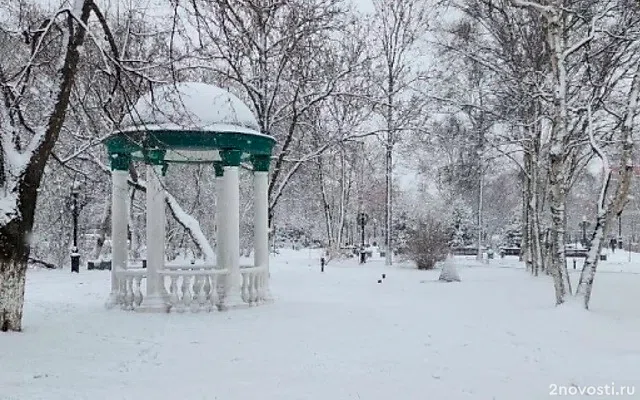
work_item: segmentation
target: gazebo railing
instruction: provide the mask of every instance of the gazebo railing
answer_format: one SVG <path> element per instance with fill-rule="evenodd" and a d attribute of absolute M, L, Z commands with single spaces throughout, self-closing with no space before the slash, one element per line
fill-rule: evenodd
<path fill-rule="evenodd" d="M 250 305 L 255 305 L 265 301 L 267 295 L 266 290 L 267 286 L 266 285 L 268 277 L 267 274 L 267 268 L 263 266 L 240 266 L 240 272 L 242 276 L 241 294 L 244 302 Z"/>
<path fill-rule="evenodd" d="M 229 269 L 219 269 L 213 264 L 178 264 L 166 264 L 164 269 L 158 272 L 161 282 L 161 291 L 170 312 L 185 312 L 216 311 L 224 308 L 226 281 L 229 275 Z M 144 292 L 147 276 L 147 270 L 143 268 L 131 268 L 124 270 L 117 270 L 116 275 L 118 286 L 117 304 L 124 310 L 136 310 L 144 301 Z M 249 305 L 256 305 L 266 300 L 266 294 L 267 271 L 266 267 L 241 266 L 240 271 L 242 279 L 241 290 L 242 300 Z"/>
<path fill-rule="evenodd" d="M 193 312 L 206 311 L 217 311 L 223 307 L 224 295 L 224 282 L 229 271 L 225 269 L 165 269 L 159 273 L 166 285 L 168 281 L 167 302 L 170 311 L 181 312 L 189 311 Z"/>
<path fill-rule="evenodd" d="M 141 305 L 143 298 L 142 280 L 146 278 L 146 269 L 138 268 L 124 270 L 121 269 L 116 271 L 116 276 L 119 288 L 116 300 L 118 305 L 123 309 L 128 310 L 133 310 Z"/>

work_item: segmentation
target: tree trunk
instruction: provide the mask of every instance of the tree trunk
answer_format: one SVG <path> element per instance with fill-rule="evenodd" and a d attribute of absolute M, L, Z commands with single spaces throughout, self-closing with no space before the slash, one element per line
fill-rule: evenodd
<path fill-rule="evenodd" d="M 537 210 L 536 203 L 536 191 L 534 172 L 532 168 L 532 177 L 530 185 L 530 193 L 528 193 L 528 215 L 529 219 L 528 223 L 529 227 L 529 252 L 527 261 L 530 265 L 529 266 L 531 272 L 534 276 L 538 276 L 539 270 L 539 256 L 538 252 L 539 248 L 539 244 L 538 227 L 536 223 L 537 218 L 536 214 Z"/>
<path fill-rule="evenodd" d="M 520 260 L 525 262 L 527 271 L 533 272 L 532 251 L 531 239 L 532 229 L 532 217 L 530 207 L 530 201 L 532 194 L 532 168 L 531 155 L 525 148 L 524 161 L 523 188 L 523 201 L 522 205 L 523 209 L 522 224 L 523 224 L 521 245 Z"/>
<path fill-rule="evenodd" d="M 532 247 L 534 275 L 538 277 L 540 271 L 544 270 L 544 260 L 542 252 L 542 247 L 540 239 L 541 234 L 539 216 L 540 209 L 539 209 L 537 180 L 538 178 L 536 172 L 536 192 L 532 192 L 533 200 L 533 210 L 535 210 L 532 214 L 532 222 L 531 243 Z"/>
<path fill-rule="evenodd" d="M 101 221 L 98 235 L 94 248 L 93 255 L 93 259 L 97 260 L 100 258 L 104 245 L 107 236 L 110 235 L 111 215 L 111 204 L 109 201 L 105 201 L 105 206 L 103 214 Z"/>
<path fill-rule="evenodd" d="M 588 309 L 594 278 L 599 260 L 599 256 L 604 244 L 608 229 L 607 217 L 607 213 L 601 213 L 596 220 L 596 224 L 591 241 L 591 247 L 582 269 L 576 295 L 582 296 L 584 308 Z"/>
<path fill-rule="evenodd" d="M 554 8 L 547 17 L 547 39 L 551 52 L 551 61 L 553 77 L 554 94 L 552 110 L 552 123 L 550 139 L 549 164 L 549 189 L 550 197 L 549 202 L 551 214 L 551 262 L 549 266 L 554 282 L 556 305 L 564 303 L 566 294 L 565 279 L 565 237 L 566 173 L 566 142 L 568 113 L 567 104 L 567 74 L 564 53 L 566 46 L 563 35 L 563 20 L 561 11 Z"/>
<path fill-rule="evenodd" d="M 527 212 L 524 214 L 526 218 L 526 228 L 525 232 L 526 236 L 525 261 L 527 264 L 527 270 L 537 277 L 543 266 L 542 246 L 540 240 L 540 230 L 539 215 L 540 211 L 539 202 L 539 166 L 538 157 L 533 154 L 529 154 L 525 160 L 525 164 L 527 175 L 524 197 L 524 202 L 523 206 Z M 529 149 L 533 152 L 535 149 Z"/>
<path fill-rule="evenodd" d="M 386 247 L 385 260 L 385 265 L 390 266 L 393 262 L 393 154 L 395 122 L 394 115 L 396 83 L 394 74 L 392 68 L 389 67 L 387 81 L 387 103 L 385 119 L 386 119 L 387 134 L 385 146 L 385 243 Z M 392 63 L 388 65 L 392 66 Z"/>
<path fill-rule="evenodd" d="M 31 228 L 25 226 L 25 220 L 16 219 L 10 222 L 0 230 L 0 331 L 4 332 L 9 331 L 22 331 L 22 320 L 26 273 L 28 261 L 29 250 L 26 244 L 26 233 L 30 232 Z M 27 222 L 34 220 L 27 218 Z"/>
<path fill-rule="evenodd" d="M 338 248 L 340 248 L 343 238 L 342 232 L 344 231 L 344 227 L 346 223 L 347 214 L 350 202 L 350 198 L 352 185 L 352 178 L 351 174 L 347 174 L 347 166 L 344 151 L 341 154 L 341 175 L 340 188 L 339 211 L 339 216 L 338 227 L 335 229 L 338 233 L 338 238 L 337 242 Z"/>
<path fill-rule="evenodd" d="M 0 260 L 0 331 L 4 332 L 9 331 L 22 331 L 22 325 L 23 301 L 25 289 L 25 282 L 27 266 L 27 262 L 18 257 L 14 258 L 11 257 L 7 258 L 3 257 Z"/>
<path fill-rule="evenodd" d="M 634 144 L 633 131 L 634 125 L 633 121 L 637 113 L 640 90 L 640 65 L 636 70 L 628 96 L 624 119 L 621 129 L 621 156 L 619 165 L 621 173 L 617 187 L 612 197 L 608 199 L 608 193 L 611 181 L 611 171 L 609 170 L 607 157 L 597 144 L 593 135 L 590 108 L 589 111 L 590 124 L 589 128 L 591 147 L 604 163 L 606 176 L 603 181 L 598 206 L 598 213 L 593 235 L 591 248 L 582 270 L 578 287 L 575 294 L 583 297 L 584 308 L 588 309 L 594 280 L 601 250 L 604 244 L 613 216 L 621 213 L 628 198 L 633 172 L 633 165 L 632 158 L 634 150 Z"/>
<path fill-rule="evenodd" d="M 534 264 L 534 275 L 538 276 L 541 272 L 545 270 L 545 261 L 543 253 L 543 247 L 541 242 L 542 232 L 540 219 L 543 208 L 542 206 L 543 202 L 539 196 L 546 191 L 541 180 L 541 140 L 543 128 L 539 118 L 542 114 L 540 102 L 536 100 L 533 106 L 532 117 L 533 128 L 529 136 L 532 138 L 532 189 L 531 193 L 532 203 L 530 211 L 529 211 L 532 216 L 532 235 L 531 240 Z"/>
<path fill-rule="evenodd" d="M 550 230 L 548 222 L 542 219 L 547 216 L 547 207 L 549 187 L 548 184 L 548 175 L 544 176 L 540 176 L 541 171 L 540 164 L 537 170 L 538 175 L 536 199 L 537 205 L 536 219 L 537 229 L 537 238 L 540 257 L 539 261 L 540 265 L 540 272 L 549 275 L 549 267 L 551 264 L 551 254 L 549 240 L 549 234 Z"/>
<path fill-rule="evenodd" d="M 565 238 L 562 245 L 563 249 L 563 253 L 565 253 L 564 262 L 562 268 L 563 279 L 565 283 L 565 291 L 567 295 L 572 295 L 572 289 L 571 280 L 569 274 L 565 251 L 566 235 L 565 233 Z M 566 231 L 567 221 L 567 215 L 565 211 L 564 215 L 564 220 L 563 225 Z M 566 211 L 566 202 L 565 204 L 565 209 Z"/>
<path fill-rule="evenodd" d="M 565 302 L 566 291 L 563 271 L 565 260 L 564 242 L 565 200 L 564 190 L 562 183 L 554 179 L 550 184 L 551 190 L 550 207 L 551 209 L 552 223 L 550 239 L 551 263 L 549 270 L 554 282 L 556 305 L 559 305 Z M 552 161 L 552 169 L 558 168 L 557 163 Z M 557 176 L 558 172 L 556 169 L 553 174 Z M 563 166 L 558 167 L 563 169 Z"/>
<path fill-rule="evenodd" d="M 386 204 L 385 209 L 385 240 L 386 244 L 385 265 L 392 265 L 393 261 L 392 255 L 393 251 L 392 226 L 393 222 L 393 184 L 392 147 L 393 140 L 392 127 L 392 121 L 388 121 L 388 125 L 389 129 L 386 147 L 385 166 L 385 200 Z"/>
<path fill-rule="evenodd" d="M 528 206 L 529 188 L 529 178 L 527 175 L 529 170 L 527 167 L 527 163 L 525 160 L 525 173 L 523 174 L 522 185 L 522 206 L 521 229 L 522 234 L 520 244 L 520 248 L 519 261 L 526 263 L 527 271 L 529 268 L 528 259 L 529 259 L 528 255 L 530 251 L 529 240 L 529 233 L 530 229 L 529 222 Z"/>
<path fill-rule="evenodd" d="M 320 185 L 321 198 L 323 206 L 324 218 L 325 225 L 327 237 L 328 247 L 330 249 L 334 249 L 334 241 L 333 222 L 331 206 L 330 206 L 327 194 L 327 190 L 325 182 L 324 166 L 323 161 L 323 157 L 319 155 L 317 163 L 318 173 L 318 178 Z"/>

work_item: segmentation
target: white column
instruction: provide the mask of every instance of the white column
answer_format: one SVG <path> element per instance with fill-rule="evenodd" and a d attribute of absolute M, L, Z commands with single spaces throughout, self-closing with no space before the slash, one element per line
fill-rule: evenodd
<path fill-rule="evenodd" d="M 164 189 L 162 183 L 162 166 L 151 165 L 147 165 L 146 206 L 147 204 L 146 227 L 147 253 L 147 271 L 146 294 L 141 305 L 137 310 L 148 312 L 166 312 L 168 308 L 165 301 L 158 272 L 164 268 L 165 254 L 165 202 Z"/>
<path fill-rule="evenodd" d="M 225 257 L 224 252 L 225 248 L 224 239 L 226 234 L 225 231 L 225 223 L 224 218 L 227 213 L 225 209 L 224 186 L 224 176 L 216 176 L 216 188 L 215 192 L 216 196 L 216 216 L 215 214 L 217 228 L 216 233 L 216 259 L 217 269 L 221 269 L 225 268 Z"/>
<path fill-rule="evenodd" d="M 215 189 L 216 201 L 216 269 L 222 269 L 226 268 L 225 244 L 224 240 L 226 235 L 225 228 L 225 220 L 224 218 L 226 214 L 224 192 L 224 181 L 223 176 L 216 173 L 216 185 Z M 217 291 L 218 295 L 220 295 L 224 292 L 226 283 L 222 280 L 217 280 L 216 285 L 212 290 Z M 225 302 L 224 298 L 218 298 L 219 307 L 221 303 L 223 308 Z M 222 168 L 220 165 L 220 171 Z"/>
<path fill-rule="evenodd" d="M 265 267 L 265 294 L 267 298 L 271 297 L 269 286 L 269 254 L 268 231 L 268 171 L 254 171 L 254 264 L 257 267 Z"/>
<path fill-rule="evenodd" d="M 241 277 L 239 261 L 240 234 L 239 219 L 239 166 L 225 166 L 223 179 L 224 183 L 223 188 L 223 196 L 225 200 L 224 210 L 226 215 L 223 220 L 225 227 L 223 231 L 224 235 L 223 243 L 225 248 L 224 252 L 225 262 L 225 267 L 229 269 L 229 274 L 227 282 L 225 301 L 225 307 L 237 307 L 245 304 L 242 299 L 241 294 L 242 277 Z"/>
<path fill-rule="evenodd" d="M 119 287 L 116 271 L 127 269 L 127 231 L 128 227 L 127 208 L 128 189 L 127 184 L 128 174 L 128 170 L 112 170 L 112 224 L 111 245 L 112 249 L 111 272 L 111 292 L 107 303 L 107 307 L 111 307 L 116 306 Z"/>

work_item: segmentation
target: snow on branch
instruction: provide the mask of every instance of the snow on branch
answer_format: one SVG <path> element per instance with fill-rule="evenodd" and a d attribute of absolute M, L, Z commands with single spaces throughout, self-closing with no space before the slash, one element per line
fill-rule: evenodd
<path fill-rule="evenodd" d="M 112 135 L 112 133 L 108 133 L 102 137 L 91 140 L 87 143 L 84 144 L 77 149 L 69 155 L 63 158 L 59 158 L 59 162 L 63 165 L 76 158 L 85 152 L 89 149 L 99 145 L 103 144 L 105 139 Z"/>
<path fill-rule="evenodd" d="M 175 198 L 165 190 L 165 199 L 170 211 L 174 218 L 187 232 L 201 252 L 203 253 L 204 259 L 209 261 L 215 259 L 215 254 L 209 242 L 203 232 L 197 219 L 185 212 Z"/>
<path fill-rule="evenodd" d="M 595 31 L 591 30 L 590 34 L 577 42 L 563 52 L 561 56 L 563 60 L 567 58 L 568 56 L 577 51 L 586 45 L 594 39 L 595 35 Z"/>
<path fill-rule="evenodd" d="M 180 224 L 187 232 L 195 244 L 202 253 L 205 260 L 211 260 L 215 259 L 215 254 L 209 242 L 205 236 L 198 221 L 192 216 L 187 213 L 180 205 L 173 195 L 171 195 L 165 188 L 165 200 L 170 212 L 178 224 Z M 129 178 L 128 183 L 137 189 L 146 193 L 146 181 L 138 179 L 137 182 Z"/>
<path fill-rule="evenodd" d="M 551 6 L 541 4 L 536 2 L 521 0 L 512 0 L 513 4 L 518 7 L 529 8 L 536 10 L 542 14 L 546 17 L 550 17 L 554 10 Z"/>

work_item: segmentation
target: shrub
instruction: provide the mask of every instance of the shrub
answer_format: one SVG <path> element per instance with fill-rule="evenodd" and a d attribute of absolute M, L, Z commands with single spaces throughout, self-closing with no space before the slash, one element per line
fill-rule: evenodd
<path fill-rule="evenodd" d="M 414 227 L 408 231 L 407 240 L 407 254 L 408 258 L 415 262 L 418 269 L 425 270 L 434 269 L 437 262 L 446 260 L 449 250 L 449 245 L 450 233 L 446 224 L 430 214 L 417 221 Z"/>

